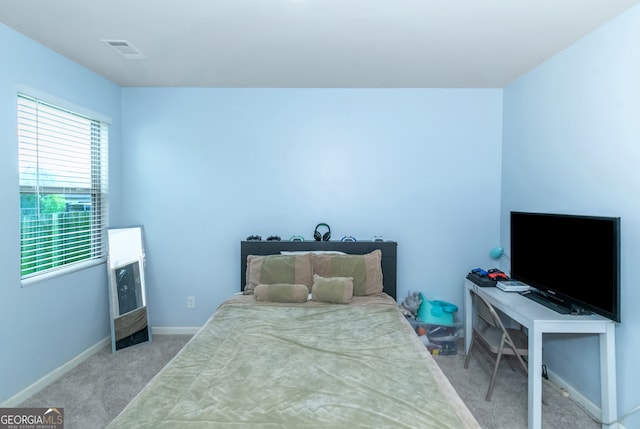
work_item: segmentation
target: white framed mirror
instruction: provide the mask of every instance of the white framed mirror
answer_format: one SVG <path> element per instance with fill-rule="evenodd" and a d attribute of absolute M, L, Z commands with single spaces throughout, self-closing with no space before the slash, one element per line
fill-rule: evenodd
<path fill-rule="evenodd" d="M 108 259 L 107 268 L 108 272 L 112 343 L 113 352 L 129 346 L 151 341 L 151 332 L 149 328 L 149 317 L 147 307 L 145 273 L 145 257 L 142 227 L 130 227 L 126 228 L 108 228 Z"/>

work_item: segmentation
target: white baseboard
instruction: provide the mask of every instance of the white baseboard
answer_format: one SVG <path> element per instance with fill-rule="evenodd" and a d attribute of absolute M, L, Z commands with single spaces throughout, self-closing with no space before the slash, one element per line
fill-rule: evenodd
<path fill-rule="evenodd" d="M 57 380 L 81 363 L 103 348 L 111 345 L 111 337 L 109 336 L 90 347 L 59 367 L 49 373 L 18 393 L 8 399 L 0 405 L 2 407 L 15 407 L 53 382 Z"/>
<path fill-rule="evenodd" d="M 549 377 L 547 381 L 550 386 L 561 393 L 564 391 L 568 393 L 570 398 L 585 410 L 585 411 L 598 420 L 602 420 L 602 411 L 600 407 L 592 402 L 566 382 L 556 374 L 548 370 L 547 373 Z M 617 424 L 618 429 L 625 429 L 625 427 L 620 423 Z"/>
<path fill-rule="evenodd" d="M 200 329 L 200 327 L 163 327 L 154 326 L 152 329 L 152 335 L 195 335 Z"/>
<path fill-rule="evenodd" d="M 70 360 L 41 378 L 21 391 L 0 404 L 0 407 L 6 407 L 8 408 L 15 407 L 50 384 L 57 380 L 104 347 L 111 347 L 111 337 L 109 336 L 98 342 Z M 199 331 L 201 327 L 152 327 L 152 335 L 193 335 Z"/>

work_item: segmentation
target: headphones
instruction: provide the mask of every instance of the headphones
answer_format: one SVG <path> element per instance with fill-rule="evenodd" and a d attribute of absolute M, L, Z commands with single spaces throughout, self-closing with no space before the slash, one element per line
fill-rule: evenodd
<path fill-rule="evenodd" d="M 331 237 L 331 231 L 329 225 L 325 223 L 319 223 L 315 228 L 313 236 L 316 241 L 329 241 Z M 326 227 L 328 231 L 321 235 L 321 234 L 318 230 L 319 227 Z"/>

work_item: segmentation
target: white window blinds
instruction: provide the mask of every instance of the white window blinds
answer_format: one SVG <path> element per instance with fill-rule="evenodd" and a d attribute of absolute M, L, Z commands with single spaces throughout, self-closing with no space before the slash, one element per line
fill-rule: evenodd
<path fill-rule="evenodd" d="M 106 241 L 104 235 L 107 223 L 108 169 L 107 149 L 108 141 L 108 128 L 107 124 L 62 109 L 25 95 L 19 94 L 17 102 L 19 162 L 21 250 L 21 275 L 23 279 L 93 260 L 102 260 L 106 255 Z"/>

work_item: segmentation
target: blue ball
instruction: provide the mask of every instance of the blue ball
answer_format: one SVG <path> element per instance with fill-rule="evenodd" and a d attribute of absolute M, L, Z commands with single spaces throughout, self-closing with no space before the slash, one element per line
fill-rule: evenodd
<path fill-rule="evenodd" d="M 499 259 L 504 253 L 504 249 L 501 247 L 496 247 L 492 249 L 489 254 L 491 258 L 495 259 Z"/>

